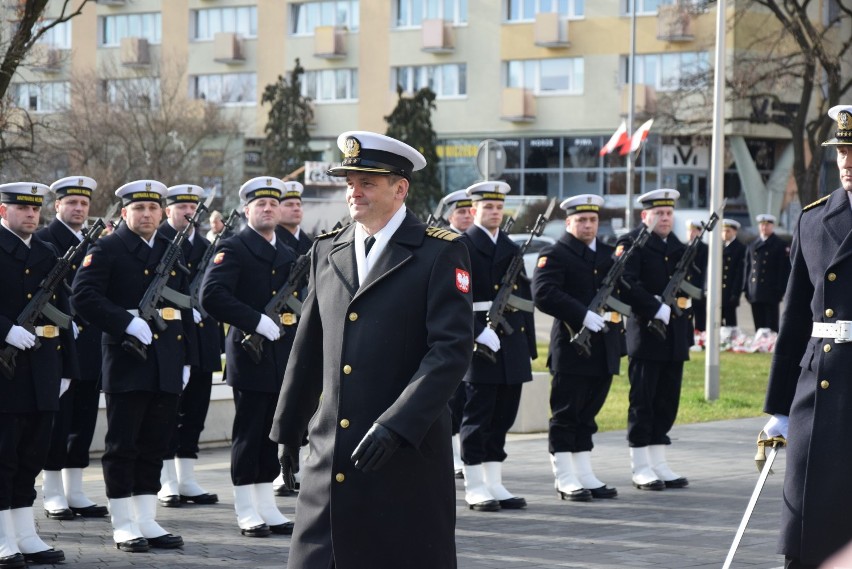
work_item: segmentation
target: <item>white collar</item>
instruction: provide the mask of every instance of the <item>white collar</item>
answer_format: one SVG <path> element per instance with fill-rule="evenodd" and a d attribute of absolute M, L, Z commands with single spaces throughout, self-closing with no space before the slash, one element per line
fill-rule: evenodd
<path fill-rule="evenodd" d="M 276 234 L 273 230 L 272 235 L 272 239 L 268 241 L 272 247 L 276 247 L 277 238 Z M 246 224 L 265 240 L 266 240 L 266 237 L 265 237 L 250 224 Z"/>

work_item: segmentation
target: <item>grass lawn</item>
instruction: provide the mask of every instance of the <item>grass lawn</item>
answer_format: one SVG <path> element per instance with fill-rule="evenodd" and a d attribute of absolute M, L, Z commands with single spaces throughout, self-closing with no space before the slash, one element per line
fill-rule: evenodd
<path fill-rule="evenodd" d="M 704 396 L 705 352 L 690 353 L 691 360 L 685 363 L 681 400 L 677 422 L 681 424 L 761 416 L 772 354 L 749 354 L 725 352 L 720 355 L 720 398 L 715 401 L 706 401 Z M 622 358 L 622 374 L 614 378 L 609 396 L 597 419 L 600 431 L 606 431 L 626 429 L 629 385 L 627 375 L 627 358 Z M 533 364 L 533 371 L 547 371 L 545 367 L 547 345 L 539 344 L 539 357 Z"/>

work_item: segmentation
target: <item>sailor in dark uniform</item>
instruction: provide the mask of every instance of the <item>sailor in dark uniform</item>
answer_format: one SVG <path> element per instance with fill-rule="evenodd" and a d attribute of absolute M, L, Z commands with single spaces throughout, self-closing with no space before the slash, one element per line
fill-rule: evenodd
<path fill-rule="evenodd" d="M 44 197 L 49 190 L 44 184 L 22 183 L 0 184 L 0 275 L 0 336 L 5 365 L 9 366 L 0 378 L 0 518 L 0 567 L 23 567 L 27 564 L 50 564 L 64 561 L 64 553 L 49 546 L 37 535 L 32 506 L 36 497 L 35 478 L 44 466 L 50 444 L 51 428 L 62 393 L 79 375 L 72 329 L 62 330 L 52 321 L 42 316 L 35 322 L 35 331 L 16 324 L 18 317 L 55 264 L 59 253 L 53 245 L 35 236 Z M 61 282 L 49 304 L 66 314 L 70 311 L 66 293 Z"/>
<path fill-rule="evenodd" d="M 587 309 L 613 263 L 614 249 L 597 239 L 600 207 L 605 203 L 601 196 L 584 194 L 565 199 L 559 206 L 566 212 L 566 231 L 555 244 L 544 248 L 539 255 L 533 279 L 533 292 L 536 305 L 541 311 L 554 317 L 548 362 L 553 378 L 550 399 L 551 415 L 549 431 L 549 449 L 558 494 L 564 499 L 580 501 L 596 498 L 614 498 L 617 494 L 616 489 L 608 486 L 595 476 L 591 464 L 592 436 L 597 430 L 595 418 L 603 405 L 609 392 L 613 375 L 619 373 L 624 330 L 619 312 L 608 312 L 601 314 Z M 591 332 L 591 357 L 580 356 L 570 341 L 584 326 Z"/>
<path fill-rule="evenodd" d="M 739 306 L 745 279 L 745 268 L 746 246 L 736 237 L 741 224 L 737 221 L 730 219 L 722 219 L 722 238 L 724 242 L 722 274 L 721 325 L 729 327 L 738 327 L 737 310 Z"/>
<path fill-rule="evenodd" d="M 693 300 L 693 312 L 694 328 L 696 332 L 695 336 L 700 339 L 702 335 L 706 330 L 706 298 Z M 703 240 L 699 245 L 699 249 L 695 259 L 695 265 L 703 274 L 707 273 L 709 260 L 709 246 Z M 687 229 L 687 242 L 691 242 L 694 237 L 700 232 L 703 227 L 703 222 L 693 219 L 688 219 L 686 223 Z"/>
<path fill-rule="evenodd" d="M 186 323 L 198 364 L 190 367 L 189 379 L 180 396 L 176 428 L 163 461 L 161 476 L 161 488 L 158 494 L 159 503 L 165 507 L 174 507 L 187 502 L 203 505 L 218 503 L 218 496 L 207 492 L 198 484 L 195 474 L 195 466 L 198 460 L 199 440 L 208 411 L 212 387 L 213 372 L 221 371 L 221 329 L 219 323 L 209 315 L 204 319 L 198 309 L 192 308 L 193 324 Z M 173 240 L 177 233 L 189 225 L 189 220 L 195 213 L 206 191 L 198 185 L 185 184 L 168 187 L 166 199 L 166 219 L 157 230 L 168 239 Z M 205 269 L 201 264 L 210 242 L 192 226 L 183 245 L 183 254 L 189 274 L 188 278 L 190 282 L 202 275 Z"/>
<path fill-rule="evenodd" d="M 248 223 L 242 231 L 222 243 L 206 273 L 201 292 L 202 307 L 214 318 L 230 326 L 226 340 L 226 378 L 234 393 L 235 415 L 232 433 L 231 472 L 238 526 L 242 534 L 249 537 L 265 537 L 271 534 L 292 534 L 293 523 L 276 508 L 273 483 L 280 470 L 277 447 L 268 437 L 281 384 L 295 333 L 296 315 L 289 311 L 275 316 L 275 321 L 263 312 L 266 304 L 287 282 L 296 253 L 275 236 L 279 213 L 279 201 L 284 192 L 284 183 L 275 177 L 256 177 L 244 183 L 239 191 Z M 264 338 L 260 362 L 256 363 L 241 344 L 245 336 L 259 333 Z"/>
<path fill-rule="evenodd" d="M 115 193 L 122 201 L 122 224 L 111 234 L 100 239 L 90 248 L 74 280 L 72 303 L 79 315 L 102 330 L 102 381 L 106 400 L 107 430 L 102 464 L 116 548 L 129 552 L 146 551 L 150 548 L 175 548 L 184 546 L 182 537 L 167 532 L 155 520 L 162 462 L 175 427 L 180 392 L 188 379 L 193 357 L 186 334 L 191 333 L 192 312 L 162 299 L 157 309 L 165 325 L 165 330 L 156 329 L 139 315 L 138 308 L 170 243 L 157 229 L 162 217 L 162 204 L 167 186 L 155 180 L 139 180 L 122 185 Z M 183 272 L 175 266 L 167 281 L 167 288 L 184 295 L 188 293 L 188 282 Z M 131 349 L 135 342 L 142 348 Z"/>
<path fill-rule="evenodd" d="M 45 514 L 48 518 L 69 520 L 78 515 L 85 517 L 105 517 L 108 513 L 107 508 L 96 504 L 83 492 L 83 469 L 89 465 L 89 450 L 94 434 L 97 418 L 100 393 L 101 351 L 101 331 L 94 326 L 77 318 L 73 325 L 77 334 L 75 343 L 80 365 L 80 379 L 71 383 L 67 393 L 60 400 L 60 408 L 54 421 L 50 451 L 42 475 L 43 481 L 42 490 Z M 56 181 L 49 187 L 55 196 L 54 207 L 57 215 L 50 224 L 35 233 L 38 237 L 53 244 L 60 255 L 82 241 L 92 194 L 98 185 L 94 179 L 84 176 L 69 176 Z M 70 286 L 86 252 L 83 247 L 76 258 L 71 260 L 71 270 L 65 279 Z"/>
<path fill-rule="evenodd" d="M 689 299 L 680 297 L 677 304 L 684 312 L 678 316 L 656 296 L 663 292 L 686 248 L 672 230 L 675 205 L 680 194 L 674 189 L 658 189 L 640 196 L 642 222 L 646 225 L 656 224 L 646 244 L 629 259 L 623 278 L 629 287 L 621 291 L 622 299 L 632 306 L 633 312 L 627 323 L 628 371 L 630 383 L 628 418 L 628 436 L 634 487 L 643 490 L 661 490 L 665 488 L 681 488 L 688 485 L 687 479 L 673 472 L 668 465 L 664 449 L 671 443 L 668 433 L 675 421 L 679 405 L 684 361 L 689 360 L 689 348 L 693 342 Z M 648 328 L 650 320 L 658 320 L 666 325 L 666 338 L 662 340 Z M 616 249 L 629 247 L 642 228 L 637 228 L 618 240 Z M 696 273 L 688 277 L 695 286 L 704 286 Z"/>
<path fill-rule="evenodd" d="M 468 248 L 470 254 L 474 317 L 474 330 L 477 342 L 494 352 L 496 364 L 476 354 L 465 376 L 466 398 L 460 432 L 465 483 L 465 499 L 471 509 L 483 511 L 524 508 L 526 504 L 525 498 L 513 496 L 502 483 L 502 464 L 507 456 L 504 449 L 507 432 L 514 422 L 519 407 L 522 385 L 532 380 L 530 359 L 537 356 L 532 302 L 526 311 L 510 308 L 505 317 L 514 331 L 508 335 L 502 327 L 497 331 L 486 325 L 486 314 L 505 274 L 519 247 L 500 230 L 505 196 L 511 190 L 506 182 L 492 181 L 474 184 L 466 190 L 472 201 L 474 223 L 462 236 L 461 240 Z M 517 295 L 521 300 L 532 299 L 526 278 L 519 278 L 515 286 Z"/>
<path fill-rule="evenodd" d="M 779 306 L 787 288 L 787 282 L 790 271 L 790 247 L 774 233 L 776 218 L 769 214 L 756 215 L 760 236 L 749 245 L 746 257 L 745 295 L 751 306 L 755 329 L 767 328 L 777 332 L 779 328 Z"/>

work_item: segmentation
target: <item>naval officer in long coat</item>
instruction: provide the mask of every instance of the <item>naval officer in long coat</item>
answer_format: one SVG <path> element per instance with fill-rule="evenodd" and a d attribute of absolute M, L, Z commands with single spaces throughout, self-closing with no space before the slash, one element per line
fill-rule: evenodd
<path fill-rule="evenodd" d="M 347 176 L 347 203 L 355 224 L 316 239 L 311 255 L 312 264 L 309 290 L 279 399 L 271 437 L 285 446 L 282 464 L 293 460 L 308 422 L 323 394 L 309 429 L 310 456 L 306 461 L 297 506 L 298 518 L 292 539 L 288 567 L 292 569 L 339 568 L 456 568 L 454 532 L 455 500 L 448 402 L 470 362 L 473 346 L 470 269 L 467 251 L 452 232 L 427 227 L 404 207 L 412 173 L 426 166 L 424 157 L 410 146 L 382 135 L 354 130 L 340 135 L 338 145 L 344 153 L 343 165 L 330 169 L 330 174 Z"/>
<path fill-rule="evenodd" d="M 848 325 L 841 326 L 838 322 L 852 320 L 852 301 L 848 292 L 852 277 L 852 142 L 852 104 L 830 108 L 829 116 L 838 122 L 835 137 L 823 144 L 835 147 L 842 186 L 827 196 L 803 208 L 791 248 L 792 268 L 785 300 L 786 304 L 774 353 L 764 411 L 773 415 L 765 429 L 770 436 L 785 435 L 788 441 L 779 551 L 786 556 L 785 567 L 791 569 L 815 568 L 852 539 L 852 527 L 847 516 L 852 509 L 852 492 L 847 491 L 852 475 L 852 459 L 848 451 L 852 433 L 852 388 L 849 383 L 849 370 L 852 365 L 852 337 Z"/>

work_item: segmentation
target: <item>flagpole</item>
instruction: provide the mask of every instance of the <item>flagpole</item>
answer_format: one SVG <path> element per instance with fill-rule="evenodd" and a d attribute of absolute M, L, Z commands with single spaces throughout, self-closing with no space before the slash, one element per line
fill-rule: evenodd
<path fill-rule="evenodd" d="M 627 135 L 628 141 L 632 141 L 634 117 L 635 65 L 636 35 L 636 0 L 630 0 L 631 14 L 630 49 L 628 69 L 628 104 Z M 634 171 L 633 152 L 628 152 L 626 156 L 627 165 L 626 182 L 626 198 L 627 202 L 625 212 L 625 227 L 629 232 L 632 228 L 634 213 L 633 195 Z"/>

